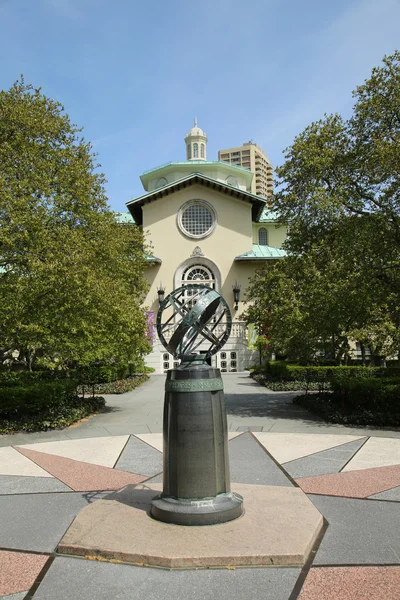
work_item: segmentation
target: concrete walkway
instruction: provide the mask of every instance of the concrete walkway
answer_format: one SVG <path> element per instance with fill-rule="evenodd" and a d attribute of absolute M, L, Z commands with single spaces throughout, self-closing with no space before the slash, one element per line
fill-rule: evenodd
<path fill-rule="evenodd" d="M 115 500 L 118 489 L 141 487 L 152 497 L 162 480 L 162 417 L 164 376 L 154 376 L 143 386 L 129 394 L 108 397 L 108 410 L 67 430 L 2 437 L 0 452 L 0 600 L 49 600 L 65 598 L 69 600 L 110 599 L 184 600 L 188 598 L 230 600 L 249 598 L 268 600 L 399 600 L 400 581 L 400 432 L 327 426 L 292 404 L 293 393 L 273 393 L 260 386 L 245 374 L 224 375 L 229 427 L 229 451 L 232 488 L 263 486 L 280 491 L 299 488 L 325 519 L 325 528 L 308 555 L 307 563 L 296 562 L 282 567 L 235 568 L 229 563 L 220 568 L 175 570 L 145 567 L 145 562 L 130 564 L 97 561 L 91 553 L 86 560 L 56 552 L 61 540 L 81 511 L 98 500 Z M 258 536 L 271 536 L 273 518 L 260 521 Z M 235 525 L 234 521 L 217 526 L 222 540 Z M 169 550 L 169 538 L 166 534 L 160 542 L 160 553 Z M 207 528 L 193 527 L 193 536 L 206 536 Z M 106 538 L 115 540 L 115 529 L 104 526 Z M 142 502 L 139 510 L 148 512 L 149 506 Z M 271 507 L 279 512 L 279 504 Z"/>
<path fill-rule="evenodd" d="M 248 372 L 223 374 L 229 432 L 254 431 L 294 433 L 306 433 L 380 436 L 400 438 L 400 430 L 349 427 L 325 423 L 304 409 L 293 404 L 293 399 L 299 392 L 272 392 L 250 378 Z M 85 420 L 64 430 L 0 436 L 0 446 L 72 439 L 162 432 L 163 407 L 165 375 L 152 375 L 146 383 L 133 391 L 120 395 L 105 395 L 107 404 L 106 411 Z"/>

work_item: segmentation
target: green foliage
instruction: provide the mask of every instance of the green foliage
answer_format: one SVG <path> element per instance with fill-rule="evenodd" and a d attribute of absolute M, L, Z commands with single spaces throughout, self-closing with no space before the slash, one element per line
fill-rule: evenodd
<path fill-rule="evenodd" d="M 33 371 L 12 371 L 6 370 L 4 371 L 0 371 L 0 387 L 5 386 L 18 386 L 43 381 L 52 381 L 68 379 L 72 379 L 76 380 L 76 376 L 75 371 Z"/>
<path fill-rule="evenodd" d="M 302 381 L 317 382 L 335 379 L 336 378 L 344 379 L 355 378 L 369 378 L 380 375 L 388 370 L 376 367 L 340 366 L 307 366 L 293 365 L 280 360 L 275 362 L 269 362 L 264 365 L 265 372 L 275 378 L 287 381 Z"/>
<path fill-rule="evenodd" d="M 77 395 L 77 383 L 72 380 L 64 380 L 55 381 L 40 381 L 32 383 L 26 383 L 19 385 L 2 385 L 1 390 L 0 419 L 0 433 L 4 434 L 13 431 L 33 431 L 44 430 L 68 426 L 77 420 L 102 409 L 105 404 L 104 399 L 100 397 L 84 399 Z"/>
<path fill-rule="evenodd" d="M 265 363 L 262 367 L 254 369 L 251 376 L 257 381 L 269 389 L 276 391 L 293 391 L 297 390 L 316 391 L 322 391 L 331 389 L 336 385 L 335 389 L 344 381 L 343 385 L 347 385 L 347 382 L 352 381 L 364 380 L 368 381 L 377 381 L 389 377 L 392 382 L 396 377 L 400 378 L 400 368 L 393 368 L 346 366 L 312 366 L 306 367 L 298 365 L 293 365 L 283 361 L 273 361 Z"/>
<path fill-rule="evenodd" d="M 260 373 L 256 373 L 252 375 L 254 380 L 263 385 L 267 388 L 273 391 L 294 391 L 303 390 L 307 389 L 307 391 L 314 390 L 319 390 L 321 387 L 321 383 L 319 382 L 300 380 L 296 380 L 292 379 L 288 380 L 282 379 L 275 379 L 274 377 L 270 376 Z"/>
<path fill-rule="evenodd" d="M 400 426 L 400 377 L 382 377 L 380 378 L 348 378 L 334 379 L 331 383 L 333 391 L 329 393 L 322 393 L 297 397 L 295 403 L 307 408 L 319 416 L 330 422 L 363 425 L 390 426 Z"/>
<path fill-rule="evenodd" d="M 272 209 L 278 213 L 280 222 L 290 222 L 290 235 L 286 243 L 288 256 L 273 267 L 259 271 L 250 282 L 246 297 L 254 304 L 246 311 L 245 318 L 264 332 L 274 351 L 306 364 L 314 362 L 316 356 L 325 356 L 338 364 L 349 355 L 349 340 L 360 342 L 362 348 L 370 348 L 373 362 L 376 357 L 397 355 L 400 348 L 400 51 L 384 58 L 382 66 L 373 69 L 371 77 L 354 92 L 355 103 L 353 116 L 347 121 L 338 115 L 330 115 L 306 128 L 286 151 L 284 164 L 277 170 L 279 191 L 272 199 Z"/>
<path fill-rule="evenodd" d="M 83 386 L 80 390 L 86 393 L 92 393 L 92 391 L 96 394 L 122 394 L 131 391 L 149 379 L 148 375 L 144 373 L 139 375 L 123 379 L 117 379 L 112 381 L 94 384 L 94 386 L 86 387 L 88 386 Z"/>
<path fill-rule="evenodd" d="M 137 226 L 117 224 L 108 204 L 104 189 L 104 176 L 98 172 L 91 146 L 81 135 L 81 130 L 71 123 L 62 106 L 21 80 L 8 91 L 0 91 L 0 346 L 6 352 L 16 349 L 30 369 L 37 359 L 45 366 L 60 366 L 118 359 L 124 362 L 135 360 L 151 349 L 146 337 L 146 319 L 141 307 L 147 288 L 144 276 L 146 250 L 142 233 Z"/>

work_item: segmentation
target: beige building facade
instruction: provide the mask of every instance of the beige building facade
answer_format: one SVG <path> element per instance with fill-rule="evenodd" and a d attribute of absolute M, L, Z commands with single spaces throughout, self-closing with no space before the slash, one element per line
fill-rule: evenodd
<path fill-rule="evenodd" d="M 239 147 L 225 149 L 218 152 L 218 160 L 222 161 L 242 167 L 251 171 L 254 175 L 251 187 L 252 193 L 268 198 L 272 195 L 273 189 L 273 170 L 268 158 L 263 150 L 256 144 L 250 140 Z"/>
<path fill-rule="evenodd" d="M 244 293 L 250 278 L 261 264 L 278 260 L 284 255 L 282 244 L 286 236 L 286 227 L 278 223 L 267 207 L 265 198 L 252 192 L 253 175 L 248 169 L 219 161 L 208 161 L 206 151 L 207 137 L 196 123 L 186 136 L 185 143 L 187 160 L 171 162 L 145 172 L 141 177 L 145 194 L 127 203 L 130 219 L 143 229 L 153 249 L 146 275 L 149 283 L 149 290 L 145 303 L 150 323 L 155 322 L 159 306 L 159 294 L 162 289 L 165 295 L 187 283 L 202 283 L 214 288 L 223 295 L 231 310 L 233 323 L 231 335 L 225 347 L 213 357 L 213 364 L 223 371 L 240 371 L 257 361 L 258 357 L 246 326 L 240 316 L 244 310 Z M 147 364 L 160 373 L 177 365 L 177 361 L 160 345 L 155 328 L 151 327 L 153 350 L 147 358 Z M 241 289 L 241 296 L 237 306 L 234 301 L 233 288 L 237 283 Z"/>

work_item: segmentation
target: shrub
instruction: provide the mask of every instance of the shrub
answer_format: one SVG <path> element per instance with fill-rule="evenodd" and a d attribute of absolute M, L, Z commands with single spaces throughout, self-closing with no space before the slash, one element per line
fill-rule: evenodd
<path fill-rule="evenodd" d="M 77 395 L 77 381 L 64 379 L 57 381 L 42 381 L 21 385 L 2 385 L 1 390 L 0 419 L 0 433 L 22 430 L 26 431 L 45 430 L 58 427 L 65 427 L 83 417 L 98 411 L 104 408 L 105 403 L 103 398 L 93 398 L 83 399 Z"/>
<path fill-rule="evenodd" d="M 52 381 L 70 379 L 75 379 L 75 373 L 73 370 L 69 371 L 61 370 L 31 371 L 13 371 L 7 370 L 5 371 L 0 371 L 0 388 L 4 385 L 9 386 L 29 385 L 36 382 L 45 381 Z"/>
<path fill-rule="evenodd" d="M 145 368 L 143 362 L 126 364 L 103 365 L 97 366 L 97 365 L 82 367 L 76 371 L 77 376 L 81 384 L 86 385 L 90 385 L 102 383 L 110 383 L 115 381 L 129 378 L 135 375 L 145 373 Z"/>
<path fill-rule="evenodd" d="M 266 376 L 262 373 L 255 373 L 254 371 L 251 375 L 254 380 L 263 385 L 267 388 L 273 391 L 294 391 L 303 390 L 307 388 L 307 390 L 319 390 L 322 385 L 318 382 L 308 382 L 306 385 L 306 382 L 302 380 L 299 381 L 295 380 L 286 381 L 284 380 L 277 380 L 273 378 Z"/>
<path fill-rule="evenodd" d="M 332 383 L 333 392 L 301 396 L 294 399 L 295 403 L 303 406 L 319 416 L 330 422 L 363 425 L 388 426 L 400 426 L 400 378 L 381 377 L 359 378 L 333 378 Z"/>
<path fill-rule="evenodd" d="M 60 370 L 22 371 L 12 371 L 8 370 L 0 371 L 0 386 L 5 385 L 9 386 L 14 385 L 18 386 L 41 381 L 51 381 L 71 379 L 88 386 L 99 383 L 109 383 L 129 378 L 138 374 L 155 371 L 150 367 L 145 367 L 142 361 L 137 363 L 108 365 L 95 365 L 80 367 L 76 369 Z"/>
<path fill-rule="evenodd" d="M 94 392 L 96 394 L 120 394 L 125 393 L 134 389 L 143 383 L 149 378 L 146 373 L 129 378 L 113 381 L 105 383 L 101 383 L 95 384 L 91 386 L 82 386 L 79 388 L 79 392 L 85 394 L 88 392 L 90 393 Z"/>
<path fill-rule="evenodd" d="M 303 366 L 286 363 L 285 361 L 273 361 L 265 364 L 264 369 L 267 374 L 278 379 L 290 381 L 326 381 L 338 376 L 349 378 L 354 377 L 360 378 L 365 377 L 378 376 L 387 371 L 381 367 L 349 366 Z"/>
<path fill-rule="evenodd" d="M 400 378 L 375 378 L 353 379 L 334 378 L 331 383 L 333 392 L 333 396 L 337 402 L 341 402 L 343 411 L 348 412 L 360 408 L 373 411 L 377 411 L 400 412 Z"/>
<path fill-rule="evenodd" d="M 51 413 L 53 409 L 61 405 L 68 404 L 76 395 L 77 383 L 72 380 L 65 380 L 56 382 L 46 381 L 20 385 L 13 384 L 9 386 L 3 385 L 1 391 L 2 400 L 0 406 L 0 417 L 8 417 L 18 415 L 30 416 L 41 413 L 45 410 Z"/>

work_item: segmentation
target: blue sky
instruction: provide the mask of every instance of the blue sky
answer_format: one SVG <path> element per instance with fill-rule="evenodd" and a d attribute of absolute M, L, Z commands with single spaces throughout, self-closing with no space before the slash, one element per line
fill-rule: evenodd
<path fill-rule="evenodd" d="M 92 143 L 107 179 L 107 190 L 113 210 L 125 211 L 125 202 L 142 193 L 139 177 L 143 171 L 166 162 L 185 158 L 184 136 L 192 126 L 194 114 L 208 136 L 208 159 L 216 159 L 218 149 L 238 145 L 251 138 L 265 150 L 274 166 L 283 160 L 282 152 L 309 123 L 318 119 L 326 112 L 339 112 L 348 117 L 353 104 L 351 91 L 368 77 L 372 67 L 400 46 L 400 0 L 302 0 L 204 0 L 198 3 L 177 0 L 0 0 L 0 85 L 7 90 L 22 72 L 26 81 L 42 88 L 44 93 L 62 102 L 72 121 L 84 127 L 84 136 Z"/>

